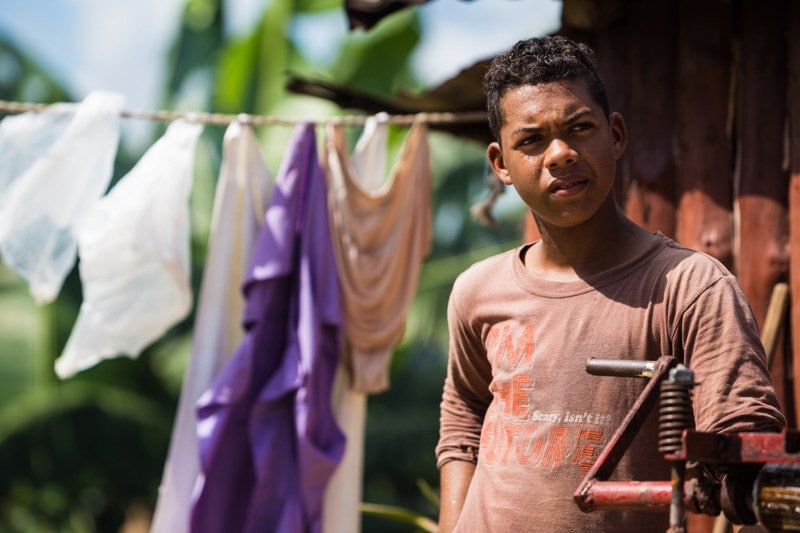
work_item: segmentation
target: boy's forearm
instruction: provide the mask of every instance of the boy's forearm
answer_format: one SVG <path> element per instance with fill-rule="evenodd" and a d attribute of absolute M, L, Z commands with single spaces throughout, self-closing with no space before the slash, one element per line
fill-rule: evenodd
<path fill-rule="evenodd" d="M 454 460 L 442 465 L 440 472 L 440 492 L 439 533 L 448 533 L 453 530 L 459 518 L 476 465 L 467 461 Z"/>

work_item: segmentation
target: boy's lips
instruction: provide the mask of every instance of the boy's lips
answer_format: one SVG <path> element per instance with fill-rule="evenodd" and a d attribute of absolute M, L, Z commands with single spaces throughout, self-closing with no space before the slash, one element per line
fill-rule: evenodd
<path fill-rule="evenodd" d="M 584 189 L 589 180 L 578 178 L 573 179 L 557 179 L 548 189 L 550 193 L 555 195 L 564 196 L 579 192 Z"/>

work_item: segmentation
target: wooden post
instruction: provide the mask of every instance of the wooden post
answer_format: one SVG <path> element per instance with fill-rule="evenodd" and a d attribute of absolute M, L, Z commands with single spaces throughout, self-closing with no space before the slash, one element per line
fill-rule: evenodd
<path fill-rule="evenodd" d="M 630 41 L 629 34 L 629 25 L 625 16 L 611 24 L 599 28 L 595 31 L 594 48 L 597 54 L 598 68 L 605 85 L 609 102 L 610 111 L 620 112 L 625 118 L 628 114 L 630 95 L 630 86 L 628 82 Z M 629 187 L 628 157 L 627 153 L 617 162 L 616 175 L 614 189 L 615 198 L 620 205 L 624 205 Z"/>
<path fill-rule="evenodd" d="M 788 85 L 787 96 L 789 124 L 788 133 L 790 183 L 789 192 L 790 246 L 790 286 L 791 304 L 792 358 L 795 375 L 786 377 L 793 378 L 794 406 L 794 414 L 800 413 L 800 380 L 796 375 L 800 369 L 800 309 L 800 273 L 800 35 L 796 30 L 800 21 L 800 2 L 790 2 L 787 11 L 787 19 Z"/>
<path fill-rule="evenodd" d="M 678 190 L 678 214 L 676 224 L 676 238 L 683 245 L 708 253 L 722 261 L 728 268 L 732 267 L 732 172 L 730 139 L 728 125 L 731 117 L 730 100 L 731 78 L 731 22 L 730 3 L 724 0 L 712 0 L 700 2 L 681 0 L 679 6 L 676 111 L 676 140 L 677 156 L 676 179 Z"/>
<path fill-rule="evenodd" d="M 632 3 L 628 15 L 630 22 L 629 47 L 630 67 L 627 76 L 630 88 L 628 111 L 625 116 L 629 134 L 628 161 L 630 184 L 623 205 L 628 216 L 640 225 L 652 231 L 659 231 L 674 239 L 676 210 L 672 145 L 675 120 L 675 74 L 677 6 L 673 0 L 652 0 Z"/>
<path fill-rule="evenodd" d="M 763 328 L 773 287 L 787 278 L 789 266 L 788 231 L 788 177 L 783 167 L 786 106 L 786 51 L 784 43 L 784 19 L 786 15 L 784 2 L 777 0 L 757 5 L 751 2 L 740 3 L 739 24 L 741 31 L 741 69 L 739 79 L 737 126 L 737 161 L 738 193 L 735 200 L 736 211 L 735 230 L 738 237 L 738 248 L 735 259 L 736 274 L 752 307 L 759 326 Z M 785 382 L 784 343 L 779 343 L 770 369 L 781 404 L 786 407 Z"/>

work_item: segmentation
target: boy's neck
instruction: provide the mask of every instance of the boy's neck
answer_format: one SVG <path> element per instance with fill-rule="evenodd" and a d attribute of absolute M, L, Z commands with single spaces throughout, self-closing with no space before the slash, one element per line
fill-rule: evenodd
<path fill-rule="evenodd" d="M 526 268 L 538 277 L 553 281 L 572 281 L 590 276 L 624 263 L 642 254 L 653 242 L 654 234 L 637 225 L 629 219 L 615 206 L 613 216 L 605 217 L 604 221 L 585 224 L 579 227 L 567 228 L 559 228 L 538 224 L 541 240 L 527 250 L 525 260 Z"/>

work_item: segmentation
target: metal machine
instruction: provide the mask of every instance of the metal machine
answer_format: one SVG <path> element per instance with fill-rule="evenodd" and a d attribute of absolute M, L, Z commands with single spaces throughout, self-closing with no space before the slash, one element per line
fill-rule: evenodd
<path fill-rule="evenodd" d="M 592 375 L 645 378 L 649 381 L 575 492 L 573 497 L 580 509 L 586 512 L 617 510 L 662 511 L 669 510 L 670 519 L 668 533 L 682 533 L 686 531 L 684 523 L 686 510 L 713 515 L 721 513 L 733 524 L 760 524 L 770 531 L 800 531 L 800 432 L 791 429 L 780 433 L 754 433 L 716 434 L 693 431 L 691 391 L 695 383 L 693 373 L 689 368 L 678 364 L 673 356 L 664 356 L 655 361 L 629 361 L 590 359 L 585 368 Z M 658 429 L 658 450 L 671 465 L 671 481 L 607 481 L 650 412 L 657 403 L 659 408 Z M 722 484 L 715 483 L 699 472 L 706 467 L 722 477 Z"/>

